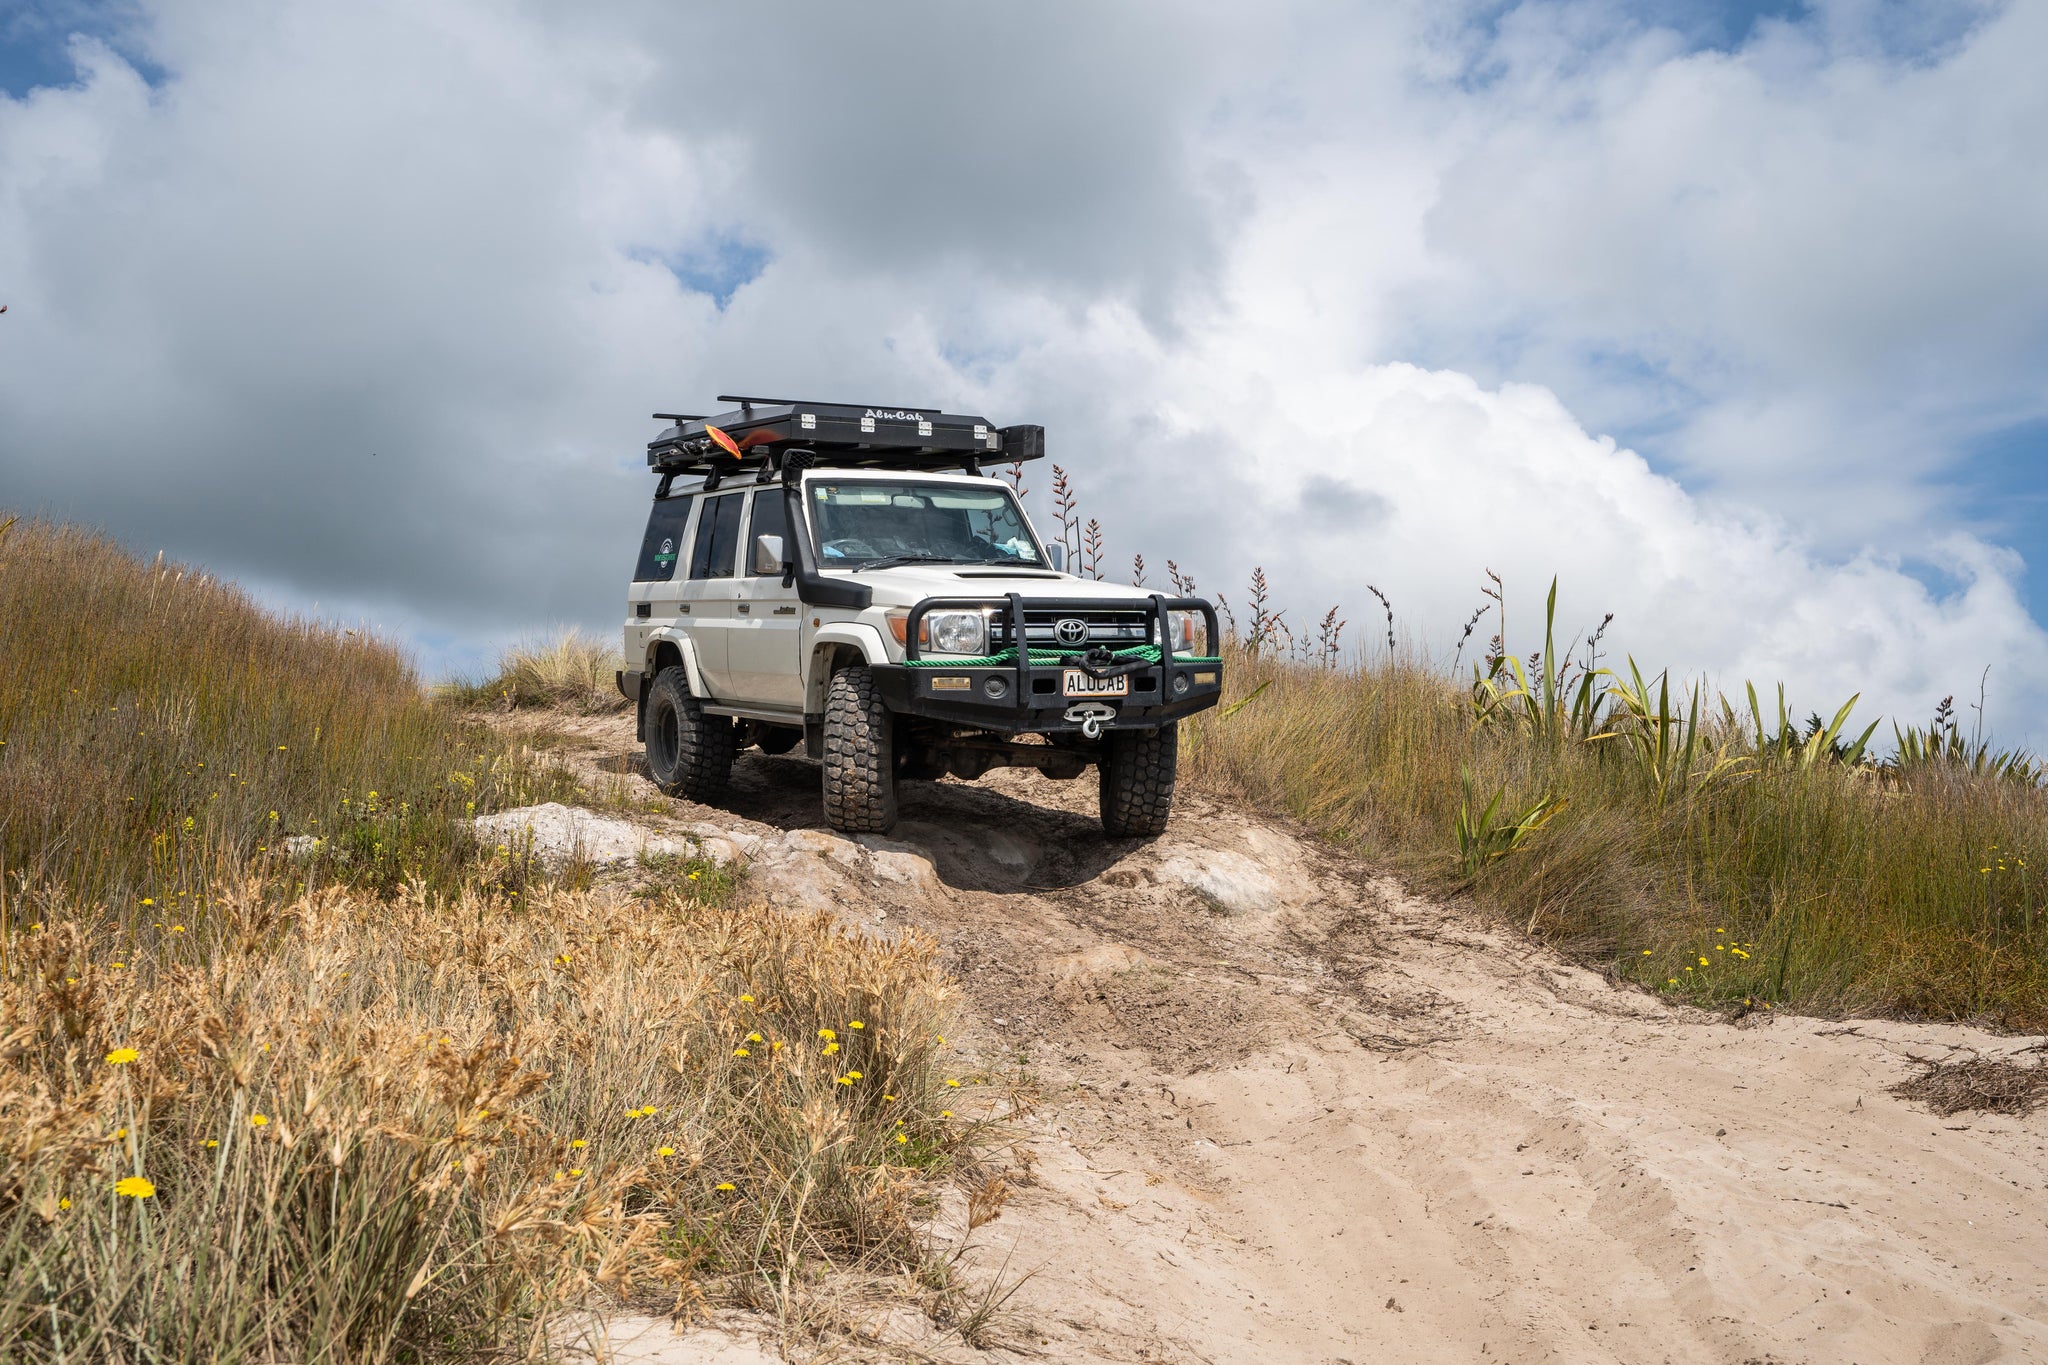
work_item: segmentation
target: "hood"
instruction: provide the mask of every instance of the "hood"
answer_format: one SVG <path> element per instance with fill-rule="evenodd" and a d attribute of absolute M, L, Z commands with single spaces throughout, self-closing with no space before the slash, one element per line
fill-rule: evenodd
<path fill-rule="evenodd" d="M 1151 590 L 1046 571 L 1008 571 L 995 567 L 931 565 L 903 566 L 857 574 L 829 572 L 828 576 L 849 578 L 872 588 L 874 607 L 906 608 L 927 597 L 1002 597 L 1012 592 L 1028 596 L 1143 604 L 1152 596 Z"/>

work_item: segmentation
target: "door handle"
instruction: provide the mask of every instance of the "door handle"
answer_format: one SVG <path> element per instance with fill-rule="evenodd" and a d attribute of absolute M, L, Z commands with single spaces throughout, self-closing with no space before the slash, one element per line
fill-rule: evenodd
<path fill-rule="evenodd" d="M 739 614 L 750 614 L 750 605 L 745 603 L 741 603 L 737 605 L 737 610 Z"/>

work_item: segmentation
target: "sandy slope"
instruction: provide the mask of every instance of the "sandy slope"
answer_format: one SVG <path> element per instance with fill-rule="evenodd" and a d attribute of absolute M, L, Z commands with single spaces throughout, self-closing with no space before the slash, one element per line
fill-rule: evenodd
<path fill-rule="evenodd" d="M 1920 1057 L 2013 1052 L 2032 1043 L 1954 1027 L 1755 1017 L 1735 1026 L 1623 989 L 1323 851 L 1273 819 L 1186 798 L 1167 837 L 1147 845 L 1106 843 L 1093 818 L 1093 786 L 1016 773 L 910 788 L 895 839 L 852 842 L 821 833 L 814 765 L 748 754 L 723 810 L 675 803 L 677 821 L 714 823 L 753 854 L 753 884 L 776 902 L 829 902 L 884 929 L 911 922 L 942 941 L 970 999 L 973 1047 L 1027 1057 L 1047 1099 L 1031 1122 L 1036 1178 L 978 1238 L 984 1263 L 1035 1272 L 1015 1298 L 1010 1351 L 1073 1361 L 1467 1361 L 1962 1362 L 2048 1358 L 2048 1116 L 1940 1120 L 1885 1093 Z M 581 761 L 630 774 L 630 726 L 586 721 Z M 883 1334 L 914 1359 L 976 1354 L 898 1324 Z M 662 1331 L 622 1355 L 674 1361 L 717 1358 Z"/>

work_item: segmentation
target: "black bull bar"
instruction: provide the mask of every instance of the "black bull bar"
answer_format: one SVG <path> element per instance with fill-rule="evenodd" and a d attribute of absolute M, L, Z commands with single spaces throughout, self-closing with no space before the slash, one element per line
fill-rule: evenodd
<path fill-rule="evenodd" d="M 1013 659 L 1004 666 L 1014 672 L 1013 686 L 1001 709 L 1027 712 L 1033 707 L 1032 668 L 1077 668 L 1098 679 L 1160 670 L 1154 724 L 1176 713 L 1213 704 L 1221 688 L 1216 681 L 1220 657 L 1176 659 L 1171 634 L 1171 612 L 1199 611 L 1206 625 L 1208 648 L 1215 650 L 1220 642 L 1219 623 L 1214 607 L 1204 599 L 1150 594 L 1144 602 L 1099 598 L 1029 597 L 1015 592 L 1001 595 L 925 598 L 912 607 L 905 624 L 905 664 L 914 664 L 928 655 L 920 646 L 920 627 L 932 611 L 1006 609 Z M 1026 612 L 1083 615 L 1091 612 L 1129 611 L 1142 606 L 1147 610 L 1153 626 L 1150 642 L 1159 646 L 1160 661 L 1114 659 L 1112 645 L 1045 650 L 1058 656 L 1050 662 L 1032 663 Z M 1175 692 L 1175 680 L 1199 669 L 1212 680 L 1186 693 Z M 989 699 L 977 696 L 973 703 L 978 710 L 989 707 Z M 981 669 L 989 666 L 961 662 L 961 669 Z M 993 638 L 987 643 L 991 656 L 996 652 Z M 946 668 L 954 668 L 954 660 L 946 659 Z"/>

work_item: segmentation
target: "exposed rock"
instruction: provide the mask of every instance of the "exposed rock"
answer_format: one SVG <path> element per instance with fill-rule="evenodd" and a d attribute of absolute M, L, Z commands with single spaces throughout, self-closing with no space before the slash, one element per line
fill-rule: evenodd
<path fill-rule="evenodd" d="M 1196 892 L 1217 907 L 1230 913 L 1250 913 L 1271 907 L 1278 889 L 1275 879 L 1249 858 L 1224 850 L 1204 850 L 1198 862 L 1185 854 L 1177 854 L 1162 861 L 1156 869 L 1156 877 L 1163 882 L 1176 883 Z"/>
<path fill-rule="evenodd" d="M 552 802 L 537 806 L 519 808 L 477 818 L 473 823 L 478 839 L 508 847 L 529 845 L 532 853 L 551 866 L 558 866 L 579 855 L 592 864 L 609 865 L 630 862 L 642 855 L 709 856 L 715 861 L 729 861 L 739 856 L 737 847 L 723 838 L 717 851 L 702 850 L 696 840 L 658 835 L 627 820 L 602 816 L 588 810 Z"/>

